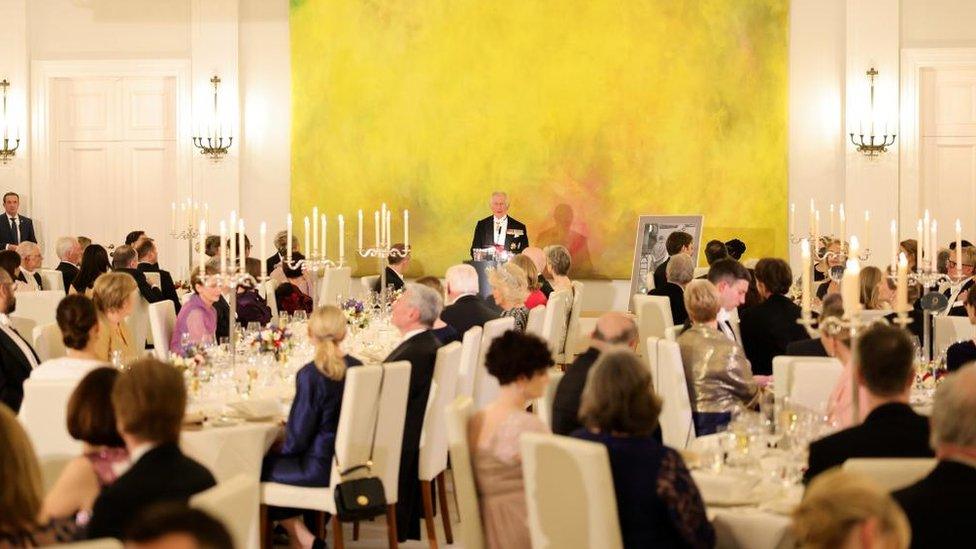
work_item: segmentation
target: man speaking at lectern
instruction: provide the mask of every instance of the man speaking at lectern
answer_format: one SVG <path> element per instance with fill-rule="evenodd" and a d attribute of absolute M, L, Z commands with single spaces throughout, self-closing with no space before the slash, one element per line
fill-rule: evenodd
<path fill-rule="evenodd" d="M 493 215 L 480 220 L 476 225 L 471 246 L 472 258 L 474 254 L 474 249 L 494 247 L 498 251 L 506 251 L 513 254 L 519 253 L 529 245 L 526 228 L 524 224 L 508 216 L 509 202 L 507 193 L 497 191 L 491 194 L 490 205 Z"/>

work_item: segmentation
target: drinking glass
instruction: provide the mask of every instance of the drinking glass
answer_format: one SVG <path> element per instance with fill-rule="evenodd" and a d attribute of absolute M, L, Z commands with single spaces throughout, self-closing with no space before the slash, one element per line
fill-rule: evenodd
<path fill-rule="evenodd" d="M 307 313 L 303 308 L 294 312 L 292 320 L 294 322 L 305 322 L 307 319 Z"/>
<path fill-rule="evenodd" d="M 248 333 L 253 334 L 259 332 L 261 327 L 260 323 L 256 321 L 249 321 L 247 325 L 246 329 Z"/>

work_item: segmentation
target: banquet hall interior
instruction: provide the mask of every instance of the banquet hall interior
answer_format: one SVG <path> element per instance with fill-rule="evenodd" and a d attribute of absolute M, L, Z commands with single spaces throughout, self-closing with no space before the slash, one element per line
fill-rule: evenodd
<path fill-rule="evenodd" d="M 755 549 L 961 547 L 976 507 L 976 158 L 976 0 L 0 0 L 0 422 L 0 547 L 306 548 L 453 547 L 468 549 L 707 547 Z"/>

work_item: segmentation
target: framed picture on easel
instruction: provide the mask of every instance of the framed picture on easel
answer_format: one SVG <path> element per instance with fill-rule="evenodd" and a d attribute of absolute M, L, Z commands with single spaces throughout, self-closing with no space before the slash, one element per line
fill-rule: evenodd
<path fill-rule="evenodd" d="M 701 233 L 703 225 L 703 215 L 641 215 L 638 220 L 632 276 L 631 295 L 639 293 L 644 295 L 651 286 L 648 282 L 648 278 L 653 276 L 654 270 L 668 259 L 668 254 L 665 246 L 669 235 L 674 232 L 681 231 L 689 233 L 693 237 L 694 246 L 692 256 L 696 263 L 701 242 Z"/>

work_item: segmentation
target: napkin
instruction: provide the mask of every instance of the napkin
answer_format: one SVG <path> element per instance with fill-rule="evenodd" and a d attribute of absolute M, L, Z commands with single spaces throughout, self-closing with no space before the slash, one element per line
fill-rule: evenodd
<path fill-rule="evenodd" d="M 753 489 L 757 483 L 757 479 L 744 476 L 722 473 L 718 474 L 700 471 L 692 471 L 692 476 L 701 494 L 704 501 L 707 505 L 742 505 L 755 503 L 755 497 L 753 493 Z"/>
<path fill-rule="evenodd" d="M 273 399 L 250 399 L 227 403 L 227 406 L 241 415 L 244 419 L 251 420 L 258 420 L 269 419 L 276 416 L 280 413 L 281 407 L 279 403 Z"/>

